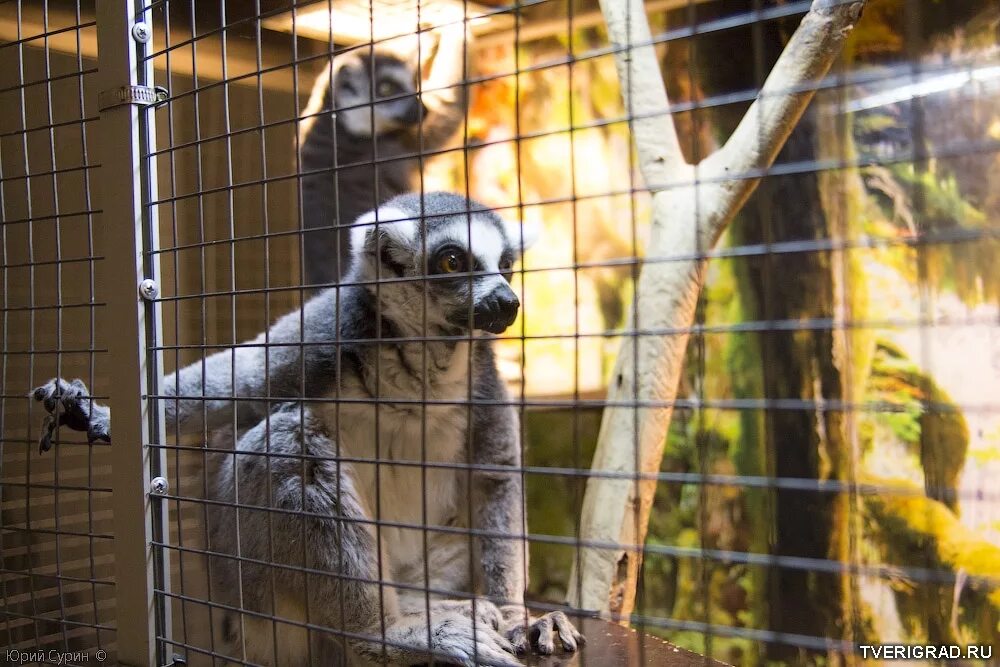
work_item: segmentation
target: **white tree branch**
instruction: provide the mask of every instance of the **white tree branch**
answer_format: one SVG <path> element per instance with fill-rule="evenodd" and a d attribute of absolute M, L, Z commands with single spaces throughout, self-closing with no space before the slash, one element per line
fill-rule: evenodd
<path fill-rule="evenodd" d="M 755 188 L 759 179 L 747 176 L 770 167 L 813 96 L 817 84 L 827 72 L 840 51 L 846 37 L 859 17 L 864 4 L 864 0 L 815 0 L 768 76 L 756 99 L 724 146 L 702 162 L 700 173 L 705 180 L 721 179 L 718 196 L 713 203 L 713 218 L 712 241 L 718 236 Z"/>
<path fill-rule="evenodd" d="M 652 39 L 647 17 L 641 0 L 599 0 L 605 18 L 610 42 L 615 51 L 615 60 L 626 112 L 632 119 L 631 128 L 638 155 L 640 170 L 648 188 L 656 191 L 672 181 L 689 179 L 690 168 L 683 156 L 670 110 L 670 105 Z"/>
<path fill-rule="evenodd" d="M 589 478 L 583 505 L 580 539 L 586 544 L 572 570 L 568 598 L 573 606 L 606 612 L 625 619 L 631 614 L 655 482 L 647 478 L 659 470 L 697 300 L 704 279 L 705 256 L 759 182 L 759 171 L 769 167 L 813 96 L 813 86 L 827 72 L 864 5 L 864 0 L 815 0 L 769 76 L 758 97 L 725 146 L 698 165 L 698 185 L 683 160 L 672 119 L 661 114 L 670 107 L 652 46 L 615 52 L 628 112 L 637 117 L 632 125 L 643 177 L 654 194 L 650 241 L 646 257 L 670 260 L 645 263 L 639 278 L 630 324 L 637 335 L 624 339 L 613 375 L 591 470 L 607 474 Z M 601 0 L 611 38 L 615 46 L 649 43 L 649 26 L 640 0 Z"/>

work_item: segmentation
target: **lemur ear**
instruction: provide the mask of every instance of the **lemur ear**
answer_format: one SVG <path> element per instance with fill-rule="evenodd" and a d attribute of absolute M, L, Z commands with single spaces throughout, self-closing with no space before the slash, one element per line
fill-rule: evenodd
<path fill-rule="evenodd" d="M 412 215 L 392 206 L 383 206 L 360 216 L 351 228 L 351 246 L 352 254 L 356 256 L 361 254 L 367 250 L 375 250 L 368 247 L 377 228 L 379 234 L 404 246 L 413 246 L 417 236 L 417 222 Z"/>
<path fill-rule="evenodd" d="M 509 221 L 504 221 L 506 236 L 521 253 L 533 246 L 539 239 L 541 235 L 541 225 L 536 222 L 530 222 L 520 223 Z"/>

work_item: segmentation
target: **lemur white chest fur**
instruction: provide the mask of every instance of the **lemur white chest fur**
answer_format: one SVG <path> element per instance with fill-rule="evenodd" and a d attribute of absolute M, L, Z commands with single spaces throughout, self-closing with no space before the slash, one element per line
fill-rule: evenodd
<path fill-rule="evenodd" d="M 469 382 L 469 341 L 454 342 L 386 344 L 380 346 L 377 393 L 372 391 L 372 378 L 346 377 L 341 388 L 341 398 L 353 399 L 346 402 L 325 404 L 324 422 L 336 425 L 341 457 L 372 462 L 352 462 L 351 467 L 361 497 L 372 517 L 379 521 L 408 525 L 414 528 L 382 526 L 380 535 L 394 574 L 411 570 L 424 552 L 422 526 L 464 525 L 468 504 L 464 470 L 446 467 L 424 467 L 422 463 L 460 463 L 466 461 Z M 427 403 L 412 400 L 426 395 Z M 406 554 L 409 560 L 401 562 L 399 554 Z"/>

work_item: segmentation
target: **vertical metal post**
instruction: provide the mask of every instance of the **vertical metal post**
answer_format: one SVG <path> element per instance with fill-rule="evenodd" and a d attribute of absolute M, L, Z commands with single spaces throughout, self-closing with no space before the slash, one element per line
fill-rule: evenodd
<path fill-rule="evenodd" d="M 155 595 L 156 588 L 166 589 L 168 568 L 163 554 L 154 552 L 150 538 L 162 539 L 165 529 L 165 503 L 150 496 L 150 480 L 166 467 L 161 454 L 154 454 L 148 444 L 162 442 L 163 418 L 157 401 L 148 399 L 163 379 L 158 355 L 148 354 L 148 346 L 159 340 L 160 319 L 156 301 L 140 293 L 139 286 L 144 280 L 160 281 L 152 249 L 157 245 L 157 213 L 149 206 L 156 183 L 154 160 L 147 158 L 155 135 L 152 109 L 128 103 L 102 109 L 98 141 L 101 159 L 98 191 L 102 211 L 105 257 L 102 286 L 107 298 L 108 331 L 110 394 L 114 456 L 112 474 L 115 552 L 118 664 L 150 667 L 167 663 L 156 634 L 170 635 L 169 616 L 164 597 Z M 137 39 L 132 29 L 138 20 L 150 25 L 140 0 L 100 0 L 97 4 L 99 90 L 106 95 L 130 86 L 152 86 L 152 63 L 143 58 L 151 49 L 151 33 L 145 41 Z"/>

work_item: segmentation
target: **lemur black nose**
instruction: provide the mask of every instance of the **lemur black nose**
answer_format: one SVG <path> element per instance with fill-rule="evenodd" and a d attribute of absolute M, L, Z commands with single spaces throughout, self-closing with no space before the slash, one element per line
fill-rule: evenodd
<path fill-rule="evenodd" d="M 405 109 L 401 115 L 401 121 L 407 125 L 414 125 L 420 122 L 422 115 L 421 102 L 414 97 L 412 100 L 407 100 Z"/>
<path fill-rule="evenodd" d="M 520 304 L 518 298 L 508 284 L 504 283 L 482 298 L 475 308 L 473 325 L 475 329 L 497 334 L 501 333 L 512 324 L 516 318 Z"/>

